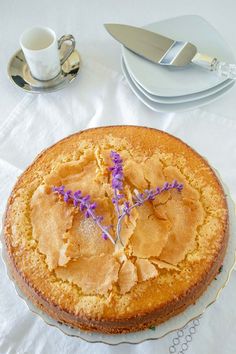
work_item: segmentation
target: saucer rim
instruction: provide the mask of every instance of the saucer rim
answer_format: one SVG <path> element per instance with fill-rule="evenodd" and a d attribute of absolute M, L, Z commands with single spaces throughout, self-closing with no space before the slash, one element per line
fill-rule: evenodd
<path fill-rule="evenodd" d="M 24 59 L 24 63 L 28 66 L 28 65 L 24 56 L 23 50 L 20 47 L 10 58 L 8 62 L 7 69 L 7 75 L 9 80 L 13 85 L 27 93 L 38 94 L 51 93 L 59 91 L 63 89 L 74 81 L 78 75 L 81 65 L 81 57 L 79 51 L 75 48 L 73 52 L 71 53 L 76 53 L 78 57 L 78 69 L 76 73 L 68 80 L 64 80 L 64 85 L 62 80 L 59 84 L 58 84 L 54 86 L 46 87 L 41 86 L 40 88 L 38 87 L 33 86 L 29 83 L 27 82 L 29 89 L 20 86 L 13 80 L 11 72 L 12 64 L 13 60 L 15 59 L 18 54 L 23 54 Z M 36 78 L 32 78 L 36 81 L 41 83 L 41 84 L 45 81 L 38 80 Z M 54 78 L 46 81 L 45 82 L 53 81 L 56 77 L 57 78 L 60 73 Z M 64 64 L 62 66 L 70 59 L 68 58 Z M 68 74 L 68 75 L 63 78 L 68 77 L 69 73 Z M 23 79 L 24 79 L 23 75 L 21 75 Z"/>

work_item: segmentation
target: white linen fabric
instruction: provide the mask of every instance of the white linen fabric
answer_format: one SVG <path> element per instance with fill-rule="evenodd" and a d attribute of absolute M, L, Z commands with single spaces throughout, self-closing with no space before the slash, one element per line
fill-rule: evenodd
<path fill-rule="evenodd" d="M 206 113 L 203 109 L 182 113 L 161 114 L 151 111 L 140 102 L 132 93 L 122 75 L 88 58 L 81 69 L 78 79 L 70 86 L 61 92 L 44 95 L 26 95 L 9 116 L 0 126 L 0 211 L 3 215 L 8 196 L 14 183 L 20 174 L 32 161 L 41 150 L 46 148 L 60 139 L 79 130 L 97 126 L 121 124 L 132 124 L 159 128 L 181 138 L 209 160 L 212 166 L 216 168 L 231 191 L 232 197 L 236 200 L 236 186 L 235 182 L 236 174 L 236 122 L 214 114 Z M 89 344 L 77 338 L 71 338 L 66 336 L 58 330 L 48 326 L 39 318 L 30 312 L 22 301 L 16 294 L 13 287 L 6 274 L 1 259 L 0 264 L 0 354 L 56 354 L 85 353 L 89 354 L 128 353 L 134 354 L 149 353 L 162 353 L 183 351 L 194 354 L 200 353 L 229 354 L 234 352 L 236 341 L 233 329 L 235 325 L 236 317 L 235 299 L 236 289 L 236 272 L 232 274 L 230 281 L 217 302 L 208 309 L 198 322 L 191 322 L 182 332 L 172 333 L 160 340 L 147 342 L 137 345 L 127 345 L 110 346 L 102 344 Z M 194 332 L 190 327 L 196 327 L 196 334 L 192 335 L 192 342 L 181 346 L 183 342 L 190 341 L 189 333 Z M 222 348 L 222 336 L 225 340 Z"/>

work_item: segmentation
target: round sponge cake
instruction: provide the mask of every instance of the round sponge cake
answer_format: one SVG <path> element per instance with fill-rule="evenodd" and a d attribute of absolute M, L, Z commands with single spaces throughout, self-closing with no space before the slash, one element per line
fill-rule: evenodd
<path fill-rule="evenodd" d="M 8 202 L 5 219 L 4 234 L 10 271 L 21 290 L 28 296 L 33 303 L 55 319 L 71 326 L 87 330 L 114 334 L 118 333 L 136 331 L 158 324 L 179 313 L 198 299 L 218 272 L 223 260 L 228 240 L 228 212 L 223 189 L 217 177 L 205 159 L 180 140 L 164 132 L 149 128 L 132 126 L 114 126 L 91 129 L 69 136 L 41 153 L 17 181 Z M 111 151 L 117 152 L 122 157 L 123 175 L 123 199 L 132 203 L 134 196 L 147 190 L 153 190 L 175 180 L 184 185 L 182 191 L 170 189 L 134 209 L 124 218 L 120 233 L 121 241 L 115 243 L 101 237 L 101 230 L 91 217 L 86 219 L 84 212 L 70 202 L 66 203 L 60 195 L 53 190 L 54 186 L 65 186 L 65 190 L 77 191 L 81 190 L 84 196 L 89 194 L 92 202 L 97 204 L 96 213 L 103 216 L 103 225 L 111 225 L 110 234 L 115 241 L 115 226 L 118 220 L 113 201 L 112 175 L 109 169 L 112 164 Z"/>

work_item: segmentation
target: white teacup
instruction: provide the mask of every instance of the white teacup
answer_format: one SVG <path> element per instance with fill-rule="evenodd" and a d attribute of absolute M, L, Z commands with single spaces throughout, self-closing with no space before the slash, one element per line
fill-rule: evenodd
<path fill-rule="evenodd" d="M 29 67 L 31 73 L 34 78 L 40 80 L 46 81 L 55 78 L 59 74 L 61 70 L 61 66 L 68 58 L 72 53 L 75 48 L 75 39 L 71 34 L 62 36 L 58 41 L 56 34 L 52 29 L 45 27 L 35 27 L 25 31 L 20 38 L 20 44 L 25 56 L 26 61 Z M 66 52 L 61 60 L 59 56 L 59 51 L 64 41 L 71 41 L 71 45 Z"/>

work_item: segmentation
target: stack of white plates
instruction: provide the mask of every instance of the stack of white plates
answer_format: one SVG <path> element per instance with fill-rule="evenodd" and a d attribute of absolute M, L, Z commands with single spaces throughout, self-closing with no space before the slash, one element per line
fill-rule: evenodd
<path fill-rule="evenodd" d="M 184 67 L 175 67 L 161 66 L 151 62 L 137 55 L 124 47 L 122 53 L 122 70 L 132 90 L 143 103 L 153 110 L 160 112 L 178 111 L 192 109 L 206 104 L 216 99 L 228 91 L 234 84 L 233 80 L 218 76 L 217 74 L 206 70 L 194 64 L 190 64 Z M 189 41 L 196 45 L 199 52 L 205 53 L 222 61 L 230 63 L 234 63 L 235 59 L 231 50 L 227 44 L 215 29 L 205 20 L 198 16 L 189 15 L 174 18 L 155 23 L 144 27 L 151 31 L 156 32 L 177 40 Z"/>

